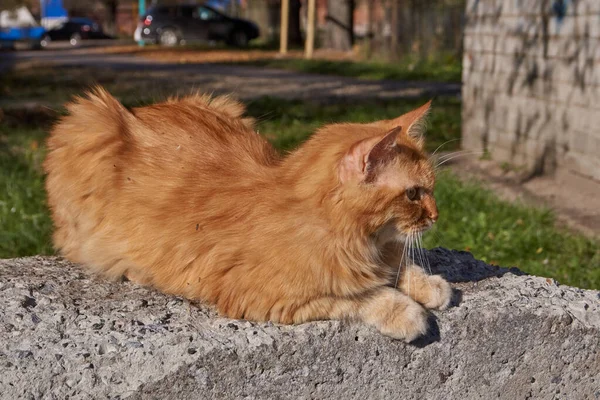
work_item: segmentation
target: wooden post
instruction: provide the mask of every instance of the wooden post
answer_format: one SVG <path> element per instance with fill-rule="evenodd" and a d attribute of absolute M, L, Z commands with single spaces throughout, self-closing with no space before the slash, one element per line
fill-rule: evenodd
<path fill-rule="evenodd" d="M 305 59 L 312 59 L 314 50 L 315 38 L 315 30 L 316 8 L 316 0 L 308 0 L 307 30 L 307 34 L 305 46 Z"/>
<path fill-rule="evenodd" d="M 288 48 L 288 35 L 289 13 L 289 0 L 281 0 L 281 10 L 280 33 L 280 54 L 284 55 L 287 54 Z"/>

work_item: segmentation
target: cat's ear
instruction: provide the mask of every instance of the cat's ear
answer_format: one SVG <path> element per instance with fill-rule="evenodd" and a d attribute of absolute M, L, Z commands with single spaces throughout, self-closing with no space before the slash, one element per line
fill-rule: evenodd
<path fill-rule="evenodd" d="M 377 136 L 361 140 L 353 145 L 344 156 L 340 165 L 339 176 L 342 183 L 350 181 L 373 181 L 378 167 L 392 160 L 397 154 L 397 141 L 402 129 L 400 126 L 391 130 L 383 136 Z"/>
<path fill-rule="evenodd" d="M 389 130 L 395 127 L 402 127 L 404 132 L 418 147 L 422 149 L 424 142 L 424 136 L 427 126 L 427 117 L 430 111 L 432 101 L 431 100 L 423 105 L 399 117 L 389 121 L 387 121 L 387 126 Z"/>

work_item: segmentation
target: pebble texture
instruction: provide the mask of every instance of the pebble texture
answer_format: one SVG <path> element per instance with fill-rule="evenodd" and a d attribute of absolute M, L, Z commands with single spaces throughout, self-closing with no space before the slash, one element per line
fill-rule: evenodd
<path fill-rule="evenodd" d="M 289 326 L 226 319 L 218 316 L 212 309 L 126 282 L 113 283 L 87 275 L 81 268 L 59 258 L 35 257 L 0 261 L 0 398 L 5 399 L 149 399 L 226 398 L 269 399 L 331 398 L 336 399 L 472 399 L 491 398 L 514 399 L 600 399 L 600 292 L 562 286 L 550 279 L 523 275 L 519 270 L 494 267 L 474 259 L 469 253 L 436 249 L 427 253 L 433 270 L 451 280 L 455 289 L 454 306 L 447 311 L 433 313 L 431 335 L 411 345 L 384 337 L 368 327 L 355 323 L 328 321 Z"/>

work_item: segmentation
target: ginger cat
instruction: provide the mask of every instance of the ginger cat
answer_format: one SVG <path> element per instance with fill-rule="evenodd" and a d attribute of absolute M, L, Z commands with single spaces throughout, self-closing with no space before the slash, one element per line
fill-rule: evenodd
<path fill-rule="evenodd" d="M 438 213 L 433 195 L 434 171 L 423 151 L 422 128 L 430 103 L 395 119 L 366 124 L 334 124 L 323 127 L 289 156 L 282 157 L 253 128 L 253 120 L 241 117 L 245 110 L 241 104 L 226 97 L 191 96 L 129 111 L 101 87 L 68 105 L 69 114 L 53 128 L 48 141 L 49 152 L 44 165 L 47 176 L 46 189 L 55 226 L 54 243 L 64 256 L 110 278 L 125 276 L 131 280 L 173 294 L 212 303 L 227 317 L 289 324 L 324 319 L 347 319 L 364 321 L 390 337 L 411 341 L 428 331 L 426 308 L 446 309 L 450 301 L 451 287 L 439 276 L 428 276 L 418 265 L 406 264 L 400 270 L 402 244 L 414 233 L 424 231 L 436 221 Z"/>

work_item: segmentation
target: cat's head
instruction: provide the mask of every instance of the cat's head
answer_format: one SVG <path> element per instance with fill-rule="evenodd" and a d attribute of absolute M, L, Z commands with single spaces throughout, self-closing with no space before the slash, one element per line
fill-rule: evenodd
<path fill-rule="evenodd" d="M 429 111 L 431 101 L 426 104 L 397 118 L 364 125 L 354 124 L 346 125 L 344 129 L 350 129 L 350 136 L 358 139 L 350 143 L 346 141 L 345 146 L 337 165 L 338 192 L 351 213 L 359 217 L 358 221 L 367 231 L 384 237 L 384 241 L 397 240 L 404 240 L 408 235 L 426 230 L 434 224 L 438 218 L 438 212 L 433 192 L 435 180 L 434 168 L 424 150 L 424 140 L 425 120 Z"/>

